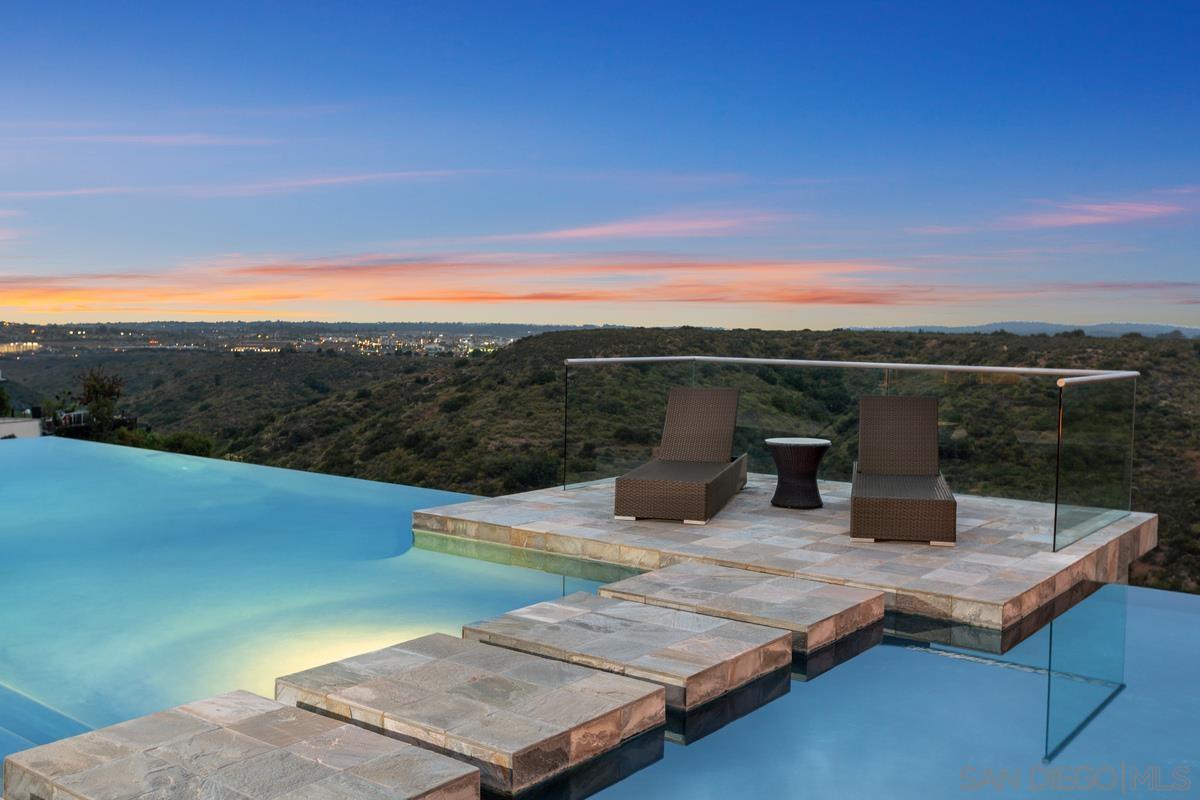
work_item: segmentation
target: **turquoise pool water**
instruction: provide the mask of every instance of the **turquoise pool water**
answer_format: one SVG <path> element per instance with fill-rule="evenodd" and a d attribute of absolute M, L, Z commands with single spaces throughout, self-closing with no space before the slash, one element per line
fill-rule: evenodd
<path fill-rule="evenodd" d="M 542 572 L 411 549 L 410 510 L 455 501 L 457 494 L 53 438 L 0 442 L 0 755 L 237 687 L 272 696 L 274 677 L 437 630 L 456 634 L 464 623 L 591 585 Z"/>
<path fill-rule="evenodd" d="M 592 585 L 571 578 L 412 549 L 409 511 L 455 498 L 447 493 L 54 439 L 0 442 L 0 754 L 240 686 L 269 695 L 275 676 L 435 630 L 456 632 L 461 623 Z M 594 795 L 598 798 L 741 798 L 1200 797 L 1200 597 L 1108 585 L 1003 655 L 891 638 L 809 681 L 786 679 L 772 684 L 773 700 L 740 717 L 744 702 L 723 728 L 626 762 L 650 764 Z"/>

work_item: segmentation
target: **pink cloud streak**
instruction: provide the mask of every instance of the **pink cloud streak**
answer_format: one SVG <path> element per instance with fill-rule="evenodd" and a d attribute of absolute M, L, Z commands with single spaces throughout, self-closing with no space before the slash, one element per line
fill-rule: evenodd
<path fill-rule="evenodd" d="M 1008 217 L 1001 223 L 1009 227 L 1040 229 L 1096 225 L 1121 224 L 1176 215 L 1187 211 L 1183 206 L 1158 202 L 1133 202 L 1113 201 L 1094 203 L 1051 203 L 1052 210 Z"/>
<path fill-rule="evenodd" d="M 905 228 L 906 233 L 918 235 L 950 235 L 990 231 L 1040 230 L 1100 225 L 1114 225 L 1134 223 L 1179 215 L 1193 211 L 1187 206 L 1155 200 L 1111 200 L 1090 202 L 1068 202 L 1040 201 L 1045 210 L 1004 216 L 994 221 L 976 225 L 948 225 L 932 224 Z M 1193 186 L 1157 190 L 1151 194 L 1179 196 L 1193 194 Z"/>
<path fill-rule="evenodd" d="M 486 238 L 497 239 L 514 239 L 534 241 L 569 241 L 615 239 L 709 237 L 742 233 L 782 219 L 783 215 L 767 212 L 709 212 L 705 213 L 678 213 L 627 219 L 615 222 L 521 234 L 508 234 Z"/>

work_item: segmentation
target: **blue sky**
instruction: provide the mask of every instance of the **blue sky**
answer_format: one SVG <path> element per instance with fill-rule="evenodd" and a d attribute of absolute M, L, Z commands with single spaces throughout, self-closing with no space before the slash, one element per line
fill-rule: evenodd
<path fill-rule="evenodd" d="M 1200 324 L 1200 6 L 1160 3 L 525 4 L 32 4 L 8 7 L 0 34 L 0 317 L 27 320 L 274 318 L 488 320 L 803 327 L 874 324 L 959 324 L 1018 318 L 1080 323 L 1119 320 Z"/>

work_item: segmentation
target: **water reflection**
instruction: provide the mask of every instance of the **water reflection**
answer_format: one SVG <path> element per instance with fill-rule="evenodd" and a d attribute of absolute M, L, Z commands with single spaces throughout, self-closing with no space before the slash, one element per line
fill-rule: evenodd
<path fill-rule="evenodd" d="M 757 679 L 734 691 L 717 698 L 687 713 L 668 710 L 666 732 L 667 739 L 677 744 L 688 745 L 696 742 L 789 692 L 791 684 L 791 670 L 785 667 Z"/>
<path fill-rule="evenodd" d="M 859 655 L 883 641 L 885 628 L 883 620 L 857 631 L 818 650 L 810 653 L 794 652 L 791 671 L 792 679 L 802 681 L 810 681 L 839 665 Z"/>
<path fill-rule="evenodd" d="M 631 775 L 663 758 L 665 728 L 661 727 L 635 737 L 616 748 L 568 772 L 517 795 L 518 800 L 583 800 L 623 780 Z M 505 797 L 485 789 L 481 793 L 481 799 L 498 800 Z"/>

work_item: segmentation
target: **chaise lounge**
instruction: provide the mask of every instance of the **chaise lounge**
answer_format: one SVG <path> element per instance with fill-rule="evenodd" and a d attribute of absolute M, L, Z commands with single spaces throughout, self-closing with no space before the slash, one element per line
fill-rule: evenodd
<path fill-rule="evenodd" d="M 956 501 L 939 468 L 937 428 L 938 420 L 938 400 L 931 397 L 869 396 L 860 399 L 859 458 L 854 466 L 851 500 L 851 541 L 899 540 L 927 542 L 932 545 L 953 546 L 956 540 Z"/>
<path fill-rule="evenodd" d="M 619 519 L 651 518 L 682 521 L 689 524 L 706 524 L 747 482 L 747 455 L 731 458 L 740 391 L 732 388 L 676 387 L 670 390 L 661 442 L 654 459 L 617 478 L 615 487 L 614 516 Z"/>

